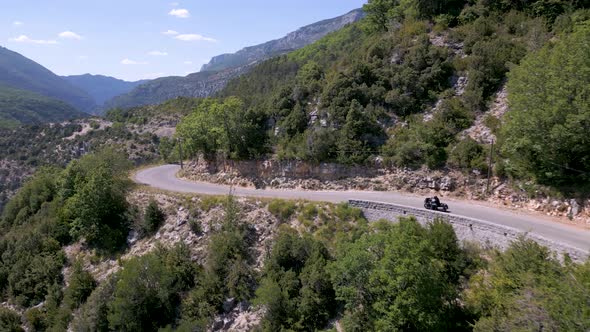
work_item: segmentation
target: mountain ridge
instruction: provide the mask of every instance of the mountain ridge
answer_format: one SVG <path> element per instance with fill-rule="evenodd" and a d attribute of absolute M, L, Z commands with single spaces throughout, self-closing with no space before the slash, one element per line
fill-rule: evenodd
<path fill-rule="evenodd" d="M 95 103 L 90 95 L 78 88 L 74 86 L 45 67 L 21 54 L 4 47 L 0 47 L 0 83 L 11 87 L 17 89 L 30 91 L 44 96 L 60 100 L 73 106 L 80 111 L 89 112 L 95 107 Z"/>
<path fill-rule="evenodd" d="M 318 40 L 327 34 L 326 31 L 331 32 L 341 29 L 345 25 L 356 22 L 365 16 L 363 9 L 355 9 L 344 15 L 307 25 L 287 34 L 286 36 L 260 44 L 246 47 L 234 53 L 227 53 L 215 56 L 206 64 L 201 67 L 201 71 L 220 70 L 238 66 L 249 65 L 259 61 L 261 57 L 268 58 L 287 53 L 305 46 Z"/>
<path fill-rule="evenodd" d="M 119 95 L 127 93 L 136 87 L 149 81 L 150 80 L 128 81 L 122 80 L 114 77 L 103 75 L 85 73 L 87 74 L 76 75 L 60 76 L 66 81 L 89 94 L 94 100 L 99 110 L 105 102 Z"/>
<path fill-rule="evenodd" d="M 158 104 L 172 98 L 181 97 L 208 97 L 218 92 L 225 87 L 228 81 L 245 73 L 256 64 L 273 57 L 301 48 L 314 42 L 325 36 L 361 19 L 365 15 L 362 9 L 357 9 L 343 15 L 308 25 L 286 35 L 285 37 L 243 49 L 243 53 L 237 55 L 227 54 L 212 59 L 213 65 L 205 65 L 200 72 L 193 73 L 183 77 L 173 76 L 159 78 L 138 86 L 128 93 L 117 96 L 105 102 L 104 110 L 115 108 L 127 108 L 152 104 Z"/>

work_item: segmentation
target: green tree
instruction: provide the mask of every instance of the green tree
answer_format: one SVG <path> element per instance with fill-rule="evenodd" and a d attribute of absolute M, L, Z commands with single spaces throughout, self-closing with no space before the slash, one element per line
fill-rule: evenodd
<path fill-rule="evenodd" d="M 250 247 L 251 243 L 250 230 L 246 224 L 242 222 L 241 210 L 237 202 L 233 196 L 229 195 L 225 203 L 225 213 L 220 230 L 214 233 L 211 237 L 208 248 L 207 257 L 206 271 L 213 284 L 214 292 L 225 297 L 233 297 L 240 301 L 249 299 L 251 295 L 253 283 L 253 271 L 249 265 L 251 261 Z M 222 302 L 213 303 L 213 305 L 220 307 Z"/>
<path fill-rule="evenodd" d="M 482 172 L 487 171 L 486 156 L 483 147 L 474 140 L 468 137 L 460 141 L 450 149 L 449 158 L 448 162 L 451 166 L 467 170 L 477 169 Z"/>
<path fill-rule="evenodd" d="M 69 284 L 64 293 L 64 303 L 72 309 L 78 308 L 85 301 L 95 288 L 97 284 L 96 282 L 90 273 L 84 270 L 80 261 L 76 261 L 72 267 L 71 275 L 69 280 Z"/>
<path fill-rule="evenodd" d="M 72 162 L 64 172 L 61 187 L 61 198 L 63 205 L 61 216 L 62 220 L 70 226 L 70 234 L 75 238 L 83 238 L 91 245 L 110 250 L 116 249 L 125 241 L 128 230 L 128 221 L 125 215 L 127 205 L 125 196 L 129 183 L 127 172 L 130 166 L 129 162 L 125 156 L 113 150 L 107 149 L 96 154 L 86 156 L 79 160 Z"/>
<path fill-rule="evenodd" d="M 207 159 L 211 159 L 219 152 L 231 158 L 236 159 L 250 158 L 256 156 L 264 151 L 266 136 L 264 132 L 264 116 L 253 110 L 247 109 L 242 101 L 235 97 L 229 97 L 222 102 L 215 100 L 210 100 L 201 104 L 195 111 L 183 119 L 177 128 L 178 134 L 185 140 L 189 154 L 203 153 Z"/>
<path fill-rule="evenodd" d="M 504 253 L 496 252 L 487 267 L 471 278 L 463 297 L 468 308 L 480 316 L 474 326 L 474 331 L 537 331 L 541 330 L 564 331 L 584 331 L 590 327 L 590 310 L 586 304 L 590 299 L 590 264 L 587 262 L 581 265 L 575 264 L 566 258 L 563 266 L 550 251 L 531 240 L 521 239 L 513 244 Z"/>
<path fill-rule="evenodd" d="M 330 318 L 334 315 L 337 305 L 329 274 L 325 268 L 331 259 L 325 246 L 320 242 L 315 240 L 308 236 L 301 237 L 293 229 L 281 228 L 278 234 L 270 256 L 266 259 L 264 273 L 261 283 L 256 292 L 255 302 L 264 305 L 267 309 L 262 325 L 265 331 L 291 330 L 300 331 L 316 330 L 325 326 Z"/>
<path fill-rule="evenodd" d="M 123 268 L 118 274 L 116 283 L 112 298 L 108 303 L 108 321 L 110 329 L 120 331 L 156 331 L 160 328 L 172 323 L 176 315 L 176 309 L 180 302 L 180 293 L 188 290 L 194 285 L 192 277 L 197 273 L 197 269 L 190 259 L 190 252 L 186 246 L 180 245 L 168 250 L 161 248 L 144 256 L 134 258 L 124 263 Z"/>
<path fill-rule="evenodd" d="M 392 21 L 395 15 L 395 7 L 399 4 L 399 0 L 370 0 L 363 6 L 363 10 L 367 13 L 367 18 L 366 27 L 368 31 L 373 32 L 380 32 L 389 30 L 392 25 Z"/>
<path fill-rule="evenodd" d="M 343 163 L 363 163 L 371 154 L 375 154 L 375 150 L 382 144 L 384 134 L 383 130 L 372 116 L 372 114 L 367 114 L 363 112 L 363 107 L 357 100 L 353 100 L 351 104 L 347 115 L 345 124 L 340 132 L 340 139 L 337 144 L 338 148 L 338 160 Z"/>
<path fill-rule="evenodd" d="M 0 330 L 8 332 L 23 332 L 24 330 L 21 326 L 22 323 L 21 318 L 17 313 L 9 309 L 5 308 L 0 308 Z"/>
<path fill-rule="evenodd" d="M 336 260 L 331 266 L 331 275 L 337 298 L 345 303 L 344 327 L 348 330 L 404 330 L 427 331 L 462 330 L 467 329 L 464 318 L 457 299 L 459 292 L 459 276 L 463 274 L 465 258 L 460 248 L 451 225 L 439 222 L 432 224 L 427 228 L 422 227 L 413 219 L 402 218 L 397 225 L 386 222 L 375 224 L 373 231 L 366 234 L 353 243 L 344 243 L 338 248 Z"/>
<path fill-rule="evenodd" d="M 142 230 L 147 234 L 151 234 L 155 233 L 164 222 L 166 217 L 164 213 L 160 208 L 157 201 L 153 199 L 151 199 L 148 204 L 145 210 L 143 219 Z"/>
<path fill-rule="evenodd" d="M 586 24 L 579 24 L 571 35 L 564 35 L 552 46 L 547 46 L 538 52 L 530 55 L 516 68 L 509 75 L 508 89 L 511 108 L 506 115 L 505 125 L 501 128 L 501 151 L 507 158 L 507 168 L 515 175 L 524 177 L 531 176 L 544 184 L 559 186 L 583 183 L 590 179 L 590 142 L 587 134 L 590 127 L 590 60 L 589 55 L 590 22 L 586 20 Z"/>

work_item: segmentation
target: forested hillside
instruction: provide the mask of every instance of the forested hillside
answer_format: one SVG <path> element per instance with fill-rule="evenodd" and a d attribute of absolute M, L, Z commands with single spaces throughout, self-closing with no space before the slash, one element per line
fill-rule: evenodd
<path fill-rule="evenodd" d="M 108 100 L 119 95 L 127 93 L 136 87 L 147 82 L 147 80 L 143 80 L 131 82 L 120 80 L 109 76 L 85 74 L 83 75 L 75 75 L 65 76 L 62 78 L 74 86 L 86 92 L 93 98 L 97 108 L 94 111 L 94 113 L 103 113 L 103 104 Z"/>
<path fill-rule="evenodd" d="M 87 116 L 87 114 L 77 110 L 71 106 L 59 100 L 51 98 L 25 90 L 21 90 L 0 84 L 0 127 L 15 127 L 22 124 L 37 124 L 51 122 L 59 122 Z"/>
<path fill-rule="evenodd" d="M 518 330 L 584 331 L 590 328 L 590 263 L 575 263 L 568 259 L 560 261 L 548 250 L 529 240 L 518 240 L 505 253 L 468 243 L 459 243 L 451 225 L 439 220 L 423 226 L 409 216 L 394 223 L 385 221 L 368 224 L 360 211 L 343 204 L 239 200 L 235 198 L 175 196 L 130 188 L 126 170 L 130 166 L 125 155 L 107 149 L 69 164 L 65 169 L 47 168 L 38 172 L 9 203 L 1 217 L 0 252 L 0 285 L 2 301 L 11 305 L 0 309 L 0 327 L 7 331 L 67 331 L 187 331 L 218 330 L 307 331 L 311 330 L 378 331 L 511 331 Z"/>
<path fill-rule="evenodd" d="M 338 17 L 314 23 L 290 33 L 285 37 L 258 45 L 247 47 L 235 53 L 220 55 L 212 58 L 210 62 L 202 67 L 201 71 L 182 77 L 162 77 L 137 87 L 128 93 L 117 96 L 106 102 L 105 110 L 112 108 L 125 108 L 162 103 L 169 99 L 179 97 L 195 97 L 202 98 L 211 96 L 223 89 L 228 81 L 243 74 L 259 63 L 270 58 L 298 49 L 316 41 L 331 32 L 338 30 L 347 25 L 361 19 L 364 15 L 360 9 Z"/>
<path fill-rule="evenodd" d="M 204 153 L 210 157 L 220 154 L 231 158 L 244 159 L 273 156 L 282 159 L 295 159 L 313 162 L 332 161 L 347 164 L 362 164 L 381 156 L 387 165 L 414 168 L 425 166 L 431 169 L 447 167 L 485 172 L 487 168 L 483 142 L 466 137 L 464 131 L 472 126 L 476 119 L 487 126 L 498 139 L 502 147 L 493 169 L 496 175 L 532 179 L 567 190 L 567 185 L 581 186 L 580 177 L 590 172 L 586 157 L 589 144 L 581 133 L 586 131 L 585 119 L 588 115 L 588 79 L 587 42 L 590 13 L 583 2 L 558 1 L 550 4 L 540 1 L 525 4 L 506 2 L 402 2 L 378 0 L 369 2 L 365 7 L 367 18 L 300 50 L 262 63 L 245 75 L 230 82 L 211 105 L 201 107 L 181 123 L 178 129 L 193 154 Z M 495 95 L 507 80 L 509 103 L 514 106 L 503 121 L 486 113 Z M 533 91 L 554 91 L 547 95 L 535 97 Z M 210 123 L 208 129 L 199 126 L 201 122 Z M 547 107 L 530 110 L 541 103 Z M 539 65 L 548 60 L 549 66 Z M 529 75 L 531 69 L 539 74 Z"/>
<path fill-rule="evenodd" d="M 13 88 L 17 89 L 30 91 L 48 97 L 60 100 L 73 106 L 80 111 L 87 112 L 91 111 L 95 105 L 93 99 L 86 93 L 70 84 L 46 68 L 35 62 L 17 53 L 0 46 L 0 84 L 6 85 Z"/>
<path fill-rule="evenodd" d="M 338 17 L 325 20 L 308 25 L 288 34 L 287 36 L 258 45 L 250 46 L 240 50 L 236 53 L 224 54 L 213 57 L 208 63 L 202 66 L 201 71 L 217 71 L 250 65 L 276 56 L 281 55 L 306 46 L 320 39 L 331 32 L 339 30 L 345 26 L 360 20 L 365 15 L 361 9 L 357 9 Z"/>
<path fill-rule="evenodd" d="M 175 194 L 131 183 L 131 164 L 178 156 L 178 137 L 185 153 L 210 160 L 270 158 L 359 165 L 377 164 L 406 171 L 456 169 L 469 173 L 487 171 L 487 141 L 471 138 L 466 130 L 483 123 L 499 147 L 491 171 L 498 176 L 522 181 L 524 189 L 543 183 L 565 194 L 583 195 L 588 190 L 590 110 L 590 3 L 566 0 L 520 2 L 502 1 L 370 0 L 364 7 L 366 18 L 299 50 L 264 62 L 232 81 L 216 96 L 204 99 L 176 98 L 157 106 L 110 110 L 105 119 L 0 130 L 0 206 L 6 201 L 0 217 L 0 331 L 323 331 L 590 331 L 590 260 L 575 262 L 566 254 L 560 255 L 523 236 L 502 252 L 491 243 L 460 242 L 451 224 L 441 219 L 422 224 L 411 216 L 369 223 L 361 211 L 346 204 Z M 491 111 L 501 91 L 508 93 L 508 110 L 501 118 Z M 14 193 L 12 170 L 30 172 L 37 171 Z M 168 136 L 155 134 L 165 126 L 173 130 Z"/>

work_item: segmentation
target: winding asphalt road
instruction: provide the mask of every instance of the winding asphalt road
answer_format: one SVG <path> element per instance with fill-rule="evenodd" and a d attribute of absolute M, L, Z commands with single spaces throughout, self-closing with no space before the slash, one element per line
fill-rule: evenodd
<path fill-rule="evenodd" d="M 449 204 L 449 208 L 453 214 L 484 220 L 493 223 L 508 226 L 539 235 L 553 241 L 586 251 L 590 253 L 590 231 L 573 226 L 556 222 L 542 216 L 516 213 L 512 211 L 489 207 L 472 202 L 445 199 Z M 405 193 L 393 192 L 343 191 L 274 190 L 234 187 L 234 194 L 240 196 L 291 199 L 302 199 L 314 201 L 342 202 L 354 199 L 394 203 L 419 208 L 423 207 L 423 197 Z M 225 195 L 229 193 L 229 186 L 200 182 L 196 182 L 179 179 L 176 175 L 181 168 L 177 165 L 164 165 L 139 171 L 134 178 L 136 182 L 164 190 L 183 193 L 194 193 L 212 195 Z"/>

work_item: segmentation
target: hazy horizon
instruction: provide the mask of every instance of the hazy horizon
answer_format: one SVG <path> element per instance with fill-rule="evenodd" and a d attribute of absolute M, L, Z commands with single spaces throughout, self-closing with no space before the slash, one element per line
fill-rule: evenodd
<path fill-rule="evenodd" d="M 89 3 L 69 0 L 35 3 L 36 11 L 31 11 L 31 1 L 25 0 L 4 5 L 0 17 L 0 22 L 5 28 L 0 33 L 0 45 L 26 56 L 62 76 L 88 74 L 110 76 L 129 81 L 168 76 L 183 76 L 197 71 L 214 56 L 225 53 L 233 53 L 240 49 L 282 37 L 288 33 L 308 24 L 342 15 L 363 5 L 364 0 L 328 0 L 320 2 L 310 0 L 270 3 L 260 0 L 250 1 L 247 6 L 236 0 L 231 0 L 200 3 L 185 1 L 173 2 L 169 1 L 141 2 L 137 0 L 121 2 L 111 0 Z"/>

